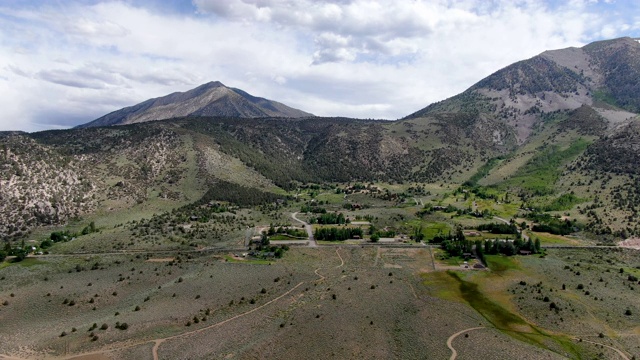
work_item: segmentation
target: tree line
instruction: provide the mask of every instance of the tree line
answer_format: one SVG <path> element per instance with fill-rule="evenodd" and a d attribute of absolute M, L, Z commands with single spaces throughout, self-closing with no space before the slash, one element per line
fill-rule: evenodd
<path fill-rule="evenodd" d="M 363 230 L 360 228 L 353 228 L 345 227 L 341 228 L 333 227 L 328 228 L 317 228 L 314 233 L 314 237 L 316 240 L 337 241 L 342 241 L 355 238 L 357 236 L 361 238 L 363 237 Z"/>

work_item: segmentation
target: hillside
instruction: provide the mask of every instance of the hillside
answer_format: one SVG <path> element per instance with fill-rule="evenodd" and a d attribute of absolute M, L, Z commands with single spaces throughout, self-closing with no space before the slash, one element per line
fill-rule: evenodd
<path fill-rule="evenodd" d="M 588 206 L 596 205 L 588 222 L 600 231 L 629 231 L 615 219 L 633 213 L 635 204 L 622 206 L 613 197 L 622 190 L 636 194 L 634 162 L 640 152 L 634 141 L 635 98 L 618 93 L 613 84 L 626 85 L 631 93 L 640 80 L 636 55 L 640 47 L 636 40 L 624 38 L 591 44 L 584 47 L 550 51 L 498 71 L 457 96 L 429 106 L 397 122 L 315 117 L 294 119 L 270 116 L 251 107 L 242 107 L 238 101 L 276 105 L 218 83 L 209 83 L 190 91 L 156 99 L 108 115 L 79 129 L 33 133 L 3 133 L 0 138 L 3 147 L 2 174 L 3 222 L 10 225 L 0 234 L 6 238 L 18 238 L 40 225 L 61 224 L 85 214 L 114 213 L 133 207 L 140 213 L 173 208 L 195 201 L 216 186 L 232 186 L 280 195 L 309 183 L 383 182 L 392 184 L 427 183 L 454 186 L 480 186 L 516 195 L 529 206 L 544 204 L 565 193 L 576 192 Z M 209 116 L 209 111 L 234 108 L 230 116 Z M 162 116 L 182 116 L 182 119 L 137 123 Z M 618 180 L 595 184 L 592 180 L 611 177 Z M 126 126 L 94 128 L 99 125 L 117 124 Z M 305 116 L 295 110 L 290 116 Z M 46 182 L 46 187 L 30 186 Z"/>
<path fill-rule="evenodd" d="M 505 124 L 509 126 L 509 132 L 517 137 L 519 145 L 523 143 L 531 137 L 535 129 L 543 120 L 544 114 L 573 110 L 585 105 L 591 107 L 606 119 L 611 127 L 632 118 L 639 109 L 640 89 L 640 64 L 638 60 L 640 53 L 640 43 L 629 37 L 592 43 L 581 48 L 570 48 L 545 52 L 530 59 L 518 62 L 498 71 L 477 83 L 461 94 L 440 102 L 433 104 L 406 117 L 405 119 L 426 118 L 443 113 L 466 113 L 478 118 L 482 115 Z"/>
<path fill-rule="evenodd" d="M 244 118 L 277 117 L 295 118 L 306 117 L 314 115 L 287 106 L 277 102 L 262 98 L 253 96 L 241 90 L 227 87 L 218 81 L 207 83 L 186 92 L 179 92 L 158 98 L 150 99 L 136 105 L 115 111 L 88 123 L 78 126 L 79 128 L 88 127 L 120 125 L 191 116 L 219 116 Z"/>

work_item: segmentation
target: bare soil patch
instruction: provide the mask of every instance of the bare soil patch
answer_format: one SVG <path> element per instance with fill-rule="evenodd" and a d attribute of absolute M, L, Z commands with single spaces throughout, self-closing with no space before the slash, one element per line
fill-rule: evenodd
<path fill-rule="evenodd" d="M 618 243 L 618 246 L 628 248 L 639 250 L 640 250 L 640 238 L 629 238 L 625 240 Z"/>

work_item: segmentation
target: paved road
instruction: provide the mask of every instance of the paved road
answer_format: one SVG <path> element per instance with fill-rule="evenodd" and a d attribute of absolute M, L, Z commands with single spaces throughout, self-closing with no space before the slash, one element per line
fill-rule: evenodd
<path fill-rule="evenodd" d="M 294 220 L 302 224 L 305 228 L 307 232 L 309 240 L 308 242 L 308 246 L 311 247 L 317 247 L 318 245 L 313 235 L 313 230 L 310 224 L 298 218 L 297 217 L 298 212 L 295 212 L 291 214 L 291 215 Z"/>

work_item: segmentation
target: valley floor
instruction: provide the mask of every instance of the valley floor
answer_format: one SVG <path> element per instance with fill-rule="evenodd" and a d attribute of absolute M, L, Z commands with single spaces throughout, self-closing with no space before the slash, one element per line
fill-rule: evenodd
<path fill-rule="evenodd" d="M 437 271 L 433 268 L 447 265 L 434 258 L 431 247 L 389 248 L 382 246 L 347 246 L 292 247 L 282 259 L 267 262 L 235 261 L 223 254 L 199 253 L 188 255 L 102 255 L 67 258 L 47 256 L 0 268 L 1 328 L 0 359 L 74 359 L 275 358 L 330 358 L 345 359 L 378 358 L 491 359 L 588 358 L 631 359 L 640 349 L 640 330 L 635 319 L 640 313 L 635 287 L 618 269 L 620 263 L 635 264 L 640 258 L 631 250 L 549 249 L 547 257 L 487 257 L 491 271 Z M 623 271 L 635 273 L 636 269 L 625 267 Z M 628 306 L 632 315 L 624 315 Z"/>

